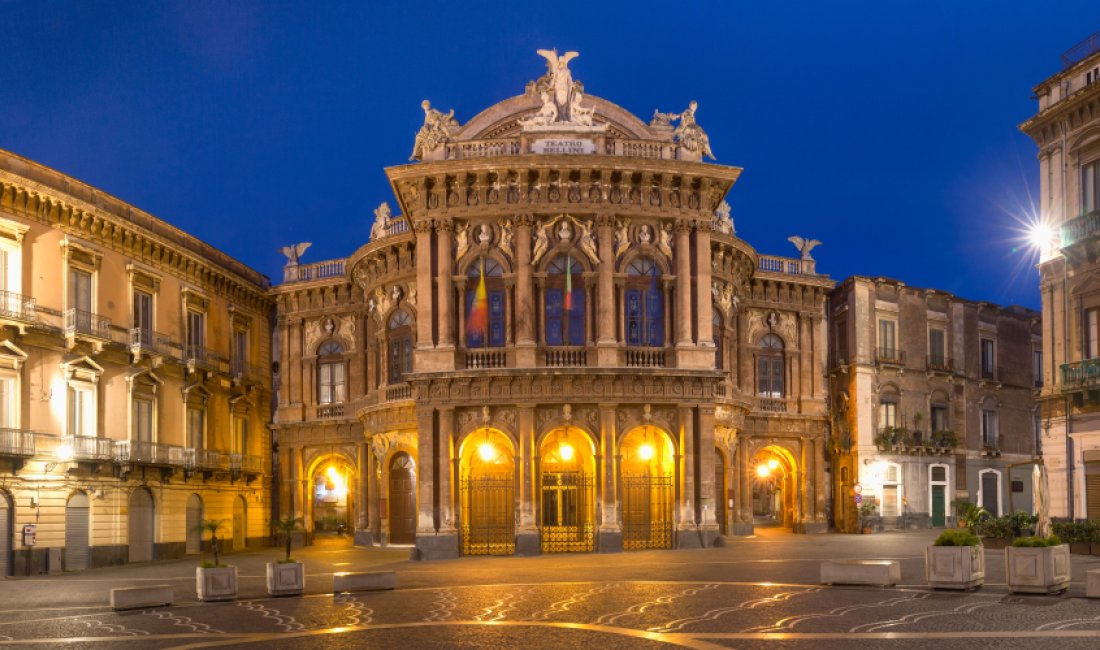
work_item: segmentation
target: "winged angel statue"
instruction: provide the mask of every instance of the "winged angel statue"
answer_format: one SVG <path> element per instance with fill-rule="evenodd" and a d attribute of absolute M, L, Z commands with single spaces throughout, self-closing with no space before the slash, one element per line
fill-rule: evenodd
<path fill-rule="evenodd" d="M 803 260 L 814 260 L 810 254 L 811 250 L 822 243 L 818 240 L 812 239 L 808 240 L 798 236 L 792 236 L 787 239 L 800 251 L 802 261 Z"/>
<path fill-rule="evenodd" d="M 287 265 L 295 265 L 299 263 L 300 258 L 308 248 L 312 245 L 311 242 L 303 242 L 294 245 L 282 247 L 281 251 L 288 259 Z"/>

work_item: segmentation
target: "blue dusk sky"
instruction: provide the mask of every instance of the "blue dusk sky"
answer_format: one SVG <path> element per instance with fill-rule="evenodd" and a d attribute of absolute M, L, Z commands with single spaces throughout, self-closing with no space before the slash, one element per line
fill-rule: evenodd
<path fill-rule="evenodd" d="M 585 3 L 279 2 L 0 0 L 3 48 L 0 76 L 0 146 L 91 184 L 176 225 L 279 281 L 286 243 L 312 241 L 305 262 L 346 256 L 367 241 L 376 205 L 394 201 L 383 168 L 406 163 L 423 114 L 419 105 L 425 97 L 463 122 L 491 104 L 517 94 L 546 68 L 536 48 L 580 51 L 570 67 L 588 93 L 609 99 L 647 120 L 654 110 L 681 111 L 693 98 L 719 163 L 745 168 L 728 198 L 739 235 L 764 254 L 796 255 L 788 235 L 819 238 L 818 269 L 839 281 L 851 274 L 894 277 L 911 285 L 948 290 L 970 299 L 1038 306 L 1036 256 L 1023 245 L 1020 222 L 1034 211 L 1038 182 L 1036 148 L 1016 127 L 1036 110 L 1030 88 L 1061 69 L 1059 54 L 1100 28 L 1100 4 L 1096 0 L 1044 2 L 934 0 L 875 2 L 673 2 Z"/>

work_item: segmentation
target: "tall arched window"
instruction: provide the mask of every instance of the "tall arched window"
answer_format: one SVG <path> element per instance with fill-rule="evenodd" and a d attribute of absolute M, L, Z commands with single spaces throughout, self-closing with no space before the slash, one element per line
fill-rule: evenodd
<path fill-rule="evenodd" d="M 407 311 L 400 309 L 391 314 L 388 324 L 389 358 L 389 383 L 399 383 L 405 374 L 413 371 L 413 320 Z"/>
<path fill-rule="evenodd" d="M 544 296 L 545 322 L 545 342 L 551 346 L 583 346 L 585 342 L 586 295 L 582 280 L 583 269 L 576 259 L 567 255 L 561 255 L 552 260 L 547 269 L 548 274 Z"/>
<path fill-rule="evenodd" d="M 723 329 L 722 325 L 723 321 L 721 314 L 717 309 L 712 309 L 712 336 L 715 346 L 715 369 L 724 369 L 723 352 Z"/>
<path fill-rule="evenodd" d="M 344 350 L 341 344 L 333 339 L 321 344 L 318 349 L 318 404 L 324 404 L 343 403 L 346 398 L 346 368 L 343 356 Z"/>
<path fill-rule="evenodd" d="M 503 278 L 503 270 L 497 261 L 484 257 L 470 265 L 467 274 L 465 308 L 465 338 L 467 348 L 504 347 L 506 339 L 505 332 L 505 288 Z"/>
<path fill-rule="evenodd" d="M 774 334 L 767 334 L 760 340 L 758 356 L 758 394 L 763 397 L 780 398 L 785 395 L 784 376 L 784 345 L 782 340 Z"/>
<path fill-rule="evenodd" d="M 624 298 L 626 342 L 628 346 L 664 347 L 664 312 L 663 295 L 659 280 L 661 274 L 660 269 L 652 258 L 643 256 L 635 259 L 627 267 L 627 275 Z"/>

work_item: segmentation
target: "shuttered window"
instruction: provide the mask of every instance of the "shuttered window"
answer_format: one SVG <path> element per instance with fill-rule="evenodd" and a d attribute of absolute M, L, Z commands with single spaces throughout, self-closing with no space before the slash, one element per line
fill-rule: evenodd
<path fill-rule="evenodd" d="M 1085 463 L 1086 485 L 1086 515 L 1089 520 L 1100 520 L 1100 462 L 1090 462 Z"/>

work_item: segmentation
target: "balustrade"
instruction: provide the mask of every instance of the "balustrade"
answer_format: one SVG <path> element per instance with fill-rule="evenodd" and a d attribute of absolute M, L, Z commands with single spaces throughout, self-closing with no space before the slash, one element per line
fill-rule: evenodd
<path fill-rule="evenodd" d="M 406 384 L 399 384 L 401 385 L 389 386 L 386 390 L 386 401 L 400 401 L 412 399 L 412 390 L 410 385 Z"/>
<path fill-rule="evenodd" d="M 772 413 L 788 413 L 788 400 L 779 398 L 769 398 L 759 397 L 755 399 L 757 411 Z"/>
<path fill-rule="evenodd" d="M 340 403 L 335 404 L 319 405 L 316 410 L 316 417 L 320 419 L 331 418 L 339 418 L 344 416 L 344 404 Z"/>
<path fill-rule="evenodd" d="M 490 369 L 505 368 L 507 364 L 507 353 L 502 349 L 494 349 L 490 350 L 470 350 L 465 353 L 465 367 L 468 369 Z"/>
<path fill-rule="evenodd" d="M 798 259 L 766 255 L 759 255 L 758 269 L 762 271 L 795 275 L 799 275 L 803 274 L 803 268 L 802 261 Z"/>
<path fill-rule="evenodd" d="M 665 350 L 660 348 L 626 347 L 625 352 L 625 365 L 628 367 L 639 367 L 662 368 L 667 367 L 666 354 Z"/>
<path fill-rule="evenodd" d="M 557 347 L 544 349 L 544 365 L 547 367 L 582 367 L 587 366 L 587 350 L 582 347 Z"/>

